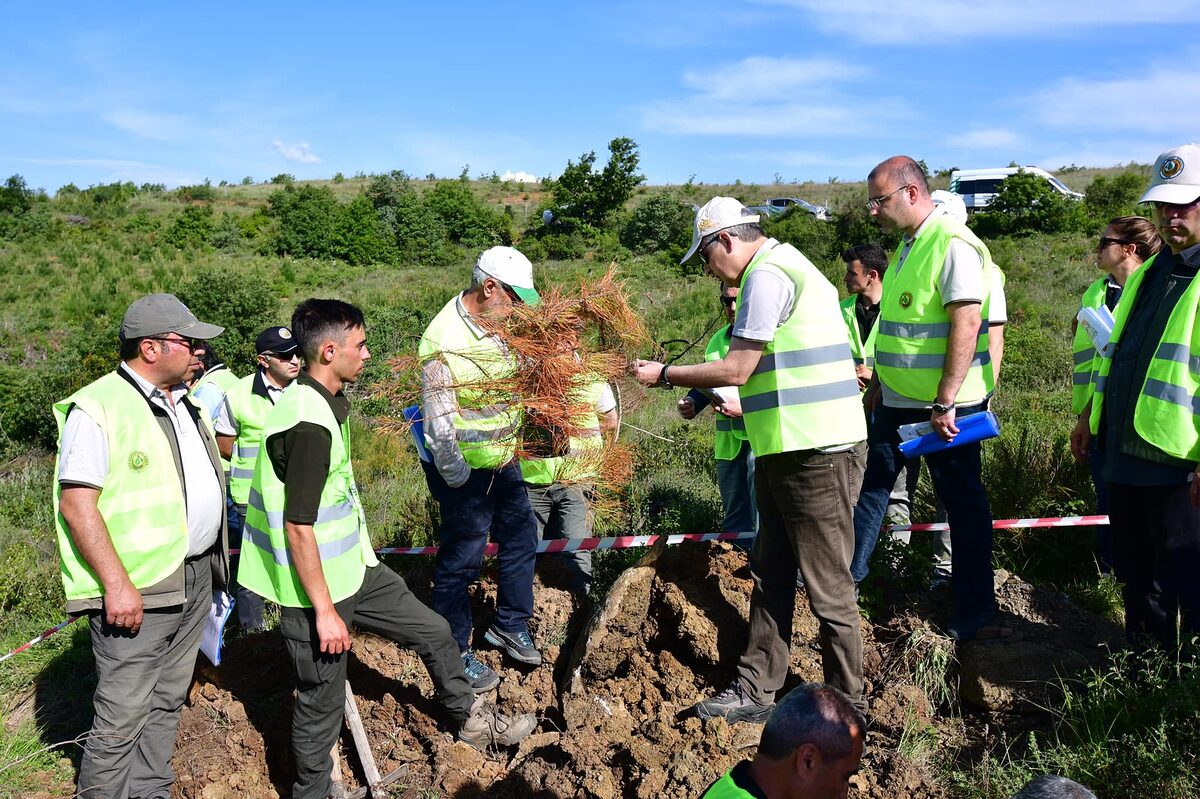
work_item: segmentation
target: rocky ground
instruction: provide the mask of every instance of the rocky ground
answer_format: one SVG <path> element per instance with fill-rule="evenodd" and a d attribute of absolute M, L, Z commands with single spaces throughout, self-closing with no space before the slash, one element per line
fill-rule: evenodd
<path fill-rule="evenodd" d="M 745 554 L 725 544 L 694 544 L 653 551 L 618 579 L 603 606 L 593 612 L 565 592 L 539 581 L 535 589 L 536 612 L 532 632 L 547 661 L 539 668 L 514 668 L 491 648 L 478 654 L 504 677 L 494 699 L 506 710 L 537 713 L 541 724 L 533 736 L 512 751 L 480 753 L 456 741 L 443 722 L 428 675 L 416 656 L 372 635 L 355 635 L 349 676 L 380 773 L 397 773 L 393 797 L 660 797 L 670 799 L 698 796 L 724 769 L 753 754 L 762 727 L 702 720 L 686 712 L 699 698 L 727 686 L 744 640 L 751 582 Z M 992 638 L 958 647 L 935 631 L 951 601 L 945 592 L 898 598 L 881 624 L 862 623 L 871 724 L 862 772 L 855 779 L 851 797 L 934 799 L 955 796 L 954 789 L 939 782 L 937 765 L 947 759 L 971 759 L 1044 721 L 1056 680 L 1100 662 L 1120 631 L 1055 594 L 999 571 L 1000 623 Z M 221 667 L 201 667 L 180 725 L 174 764 L 178 777 L 175 796 L 191 799 L 262 799 L 288 796 L 292 770 L 289 751 L 292 678 L 283 643 L 275 632 L 233 639 Z M 816 622 L 801 591 L 797 597 L 790 684 L 821 678 Z M 362 770 L 349 734 L 344 734 L 340 764 L 348 790 L 363 784 Z M 485 624 L 494 600 L 490 580 L 476 586 L 477 619 Z M 427 589 L 427 574 L 409 575 L 415 590 Z"/>

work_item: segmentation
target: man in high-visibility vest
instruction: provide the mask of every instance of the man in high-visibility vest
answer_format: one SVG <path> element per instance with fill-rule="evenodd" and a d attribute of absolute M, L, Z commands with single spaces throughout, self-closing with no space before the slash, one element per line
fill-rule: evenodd
<path fill-rule="evenodd" d="M 993 266 L 986 246 L 963 224 L 933 202 L 922 167 L 908 156 L 895 156 L 874 167 L 868 178 L 868 208 L 884 229 L 905 235 L 885 273 L 876 338 L 875 371 L 862 401 L 872 416 L 869 458 L 855 513 L 855 579 L 865 577 L 867 560 L 877 540 L 890 494 L 905 459 L 899 448 L 899 426 L 928 421 L 939 436 L 951 441 L 958 432 L 957 417 L 983 410 L 995 383 L 988 348 L 987 318 Z M 935 489 L 946 505 L 952 538 L 954 608 L 946 631 L 957 640 L 971 640 L 995 623 L 995 603 L 991 562 L 993 520 L 981 477 L 981 446 L 973 442 L 925 457 Z"/>
<path fill-rule="evenodd" d="M 264 422 L 267 414 L 299 374 L 301 355 L 290 330 L 284 326 L 272 326 L 259 333 L 255 344 L 258 367 L 255 372 L 241 379 L 225 393 L 225 400 L 219 407 L 214 426 L 221 454 L 230 460 L 229 494 L 233 505 L 230 522 L 231 534 L 239 535 L 245 515 Z M 238 622 L 245 631 L 264 630 L 264 604 L 261 597 L 238 586 L 237 595 Z M 233 576 L 236 584 L 238 560 L 234 560 Z"/>
<path fill-rule="evenodd" d="M 120 326 L 120 367 L 53 406 L 59 429 L 55 517 L 67 611 L 88 616 L 97 676 L 92 731 L 87 735 L 78 777 L 77 795 L 96 799 L 169 796 L 174 777 L 170 764 L 180 713 L 192 675 L 214 588 L 224 588 L 229 574 L 223 471 L 207 415 L 188 397 L 186 384 L 199 369 L 204 344 L 224 329 L 201 322 L 172 294 L 153 294 L 132 302 Z"/>
<path fill-rule="evenodd" d="M 469 587 L 478 577 L 488 536 L 499 545 L 499 576 L 495 616 L 484 637 L 519 663 L 540 665 L 541 655 L 528 631 L 528 621 L 533 615 L 533 579 L 537 541 L 536 523 L 516 456 L 524 414 L 503 385 L 517 367 L 504 342 L 484 330 L 475 319 L 486 316 L 497 317 L 510 313 L 514 303 L 538 304 L 530 261 L 513 247 L 497 246 L 484 251 L 476 261 L 469 289 L 454 295 L 430 322 L 420 342 L 423 431 L 432 463 L 421 461 L 430 490 L 440 507 L 442 516 L 431 606 L 448 621 L 473 687 L 481 691 L 499 684 L 499 675 L 476 657 L 470 646 L 473 621 Z"/>
<path fill-rule="evenodd" d="M 792 689 L 775 707 L 766 723 L 754 758 L 739 763 L 709 786 L 701 799 L 846 799 L 851 779 L 858 773 L 866 737 L 866 724 L 862 715 L 842 692 L 825 685 L 806 683 Z"/>
<path fill-rule="evenodd" d="M 1161 154 L 1154 165 L 1151 185 L 1139 201 L 1151 205 L 1153 222 L 1166 245 L 1127 280 L 1117 309 L 1107 351 L 1099 359 L 1091 402 L 1083 411 L 1070 439 L 1075 458 L 1085 460 L 1092 436 L 1099 436 L 1098 448 L 1104 451 L 1103 477 L 1107 485 L 1115 574 L 1122 587 L 1127 638 L 1132 645 L 1158 644 L 1169 652 L 1200 635 L 1200 446 L 1200 423 L 1196 399 L 1200 386 L 1196 364 L 1200 357 L 1200 280 L 1196 277 L 1200 262 L 1200 146 L 1190 143 Z"/>
<path fill-rule="evenodd" d="M 506 717 L 474 695 L 445 620 L 422 603 L 399 576 L 377 561 L 366 526 L 353 471 L 348 419 L 350 406 L 343 388 L 358 377 L 369 355 L 362 311 L 339 300 L 308 299 L 295 308 L 291 327 L 306 362 L 305 371 L 266 413 L 243 532 L 239 580 L 248 588 L 281 606 L 280 628 L 298 681 L 291 735 L 297 779 L 291 795 L 297 799 L 323 799 L 332 792 L 330 751 L 338 738 L 343 719 L 346 673 L 351 625 L 387 638 L 415 651 L 426 665 L 447 715 L 459 725 L 458 738 L 477 748 L 516 743 L 537 724 L 532 716 Z"/>
<path fill-rule="evenodd" d="M 696 705 L 700 717 L 763 723 L 787 677 L 798 570 L 805 583 L 810 606 L 818 621 L 824 680 L 864 706 L 859 615 L 849 568 L 853 545 L 852 506 L 867 431 L 846 328 L 841 322 L 836 289 L 804 255 L 791 246 L 763 236 L 758 217 L 733 198 L 715 197 L 696 212 L 692 245 L 683 262 L 698 256 L 723 283 L 740 287 L 731 344 L 725 357 L 700 364 L 668 366 L 654 361 L 636 361 L 633 372 L 642 384 L 704 388 L 737 386 L 746 432 L 755 457 L 759 530 L 749 557 L 755 584 L 751 595 L 749 639 L 731 686 Z"/>
<path fill-rule="evenodd" d="M 723 508 L 722 530 L 729 532 L 752 532 L 758 530 L 758 519 L 754 491 L 754 457 L 745 429 L 735 387 L 730 386 L 710 391 L 725 400 L 721 405 L 723 412 L 714 410 L 715 420 L 714 448 L 717 482 Z M 734 321 L 739 290 L 738 286 L 722 285 L 719 298 L 728 323 L 712 336 L 706 348 L 705 361 L 717 360 L 725 356 L 732 342 L 731 332 Z M 711 394 L 694 389 L 677 402 L 677 411 L 685 419 L 692 419 L 712 403 Z"/>

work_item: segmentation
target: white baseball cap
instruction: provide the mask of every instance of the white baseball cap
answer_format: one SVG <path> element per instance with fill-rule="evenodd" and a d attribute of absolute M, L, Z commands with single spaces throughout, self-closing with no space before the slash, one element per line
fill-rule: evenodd
<path fill-rule="evenodd" d="M 960 195 L 944 190 L 934 190 L 930 196 L 934 203 L 942 207 L 946 214 L 960 222 L 966 224 L 968 217 L 968 213 L 963 199 Z"/>
<path fill-rule="evenodd" d="M 1193 143 L 1189 143 L 1162 153 L 1157 159 L 1154 166 L 1151 185 L 1138 202 L 1162 202 L 1178 205 L 1188 205 L 1200 198 L 1200 147 Z"/>
<path fill-rule="evenodd" d="M 712 234 L 737 225 L 759 223 L 760 215 L 750 213 L 746 207 L 735 198 L 717 196 L 713 198 L 698 210 L 695 217 L 692 244 L 680 264 L 686 264 L 695 258 L 702 239 Z"/>
<path fill-rule="evenodd" d="M 480 270 L 511 288 L 525 304 L 532 305 L 540 304 L 540 297 L 534 286 L 531 261 L 512 246 L 496 246 L 484 251 L 475 264 Z"/>

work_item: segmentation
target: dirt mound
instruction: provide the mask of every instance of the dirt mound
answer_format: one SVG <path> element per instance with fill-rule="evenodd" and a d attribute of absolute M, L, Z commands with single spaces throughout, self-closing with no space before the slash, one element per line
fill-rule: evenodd
<path fill-rule="evenodd" d="M 481 754 L 454 740 L 444 723 L 427 672 L 416 656 L 374 636 L 355 635 L 349 674 L 381 773 L 401 769 L 401 778 L 391 786 L 395 796 L 512 797 L 696 797 L 724 770 L 755 752 L 760 726 L 701 720 L 687 711 L 696 701 L 728 684 L 745 641 L 751 582 L 745 554 L 723 543 L 655 550 L 619 578 L 604 605 L 593 616 L 565 591 L 535 584 L 536 615 L 531 630 L 547 661 L 541 668 L 510 668 L 496 650 L 480 649 L 477 654 L 504 677 L 496 698 L 502 709 L 538 714 L 540 729 L 513 752 Z M 952 794 L 936 782 L 931 765 L 937 752 L 977 753 L 994 744 L 995 729 L 1030 726 L 1013 715 L 1033 709 L 1046 695 L 1045 681 L 1096 661 L 1098 641 L 1113 637 L 1113 629 L 1055 595 L 1000 572 L 997 579 L 1002 616 L 997 638 L 957 648 L 930 627 L 949 599 L 935 594 L 903 599 L 904 609 L 876 627 L 863 621 L 864 661 L 872 719 L 862 773 L 855 778 L 854 796 L 899 799 L 941 799 Z M 292 679 L 281 639 L 273 633 L 233 640 L 222 668 L 203 667 L 183 715 L 174 763 L 179 776 L 175 796 L 205 799 L 287 797 L 291 786 L 290 731 Z M 797 598 L 789 685 L 822 678 L 815 622 L 802 590 Z M 341 764 L 349 788 L 364 780 L 348 735 L 343 735 Z M 489 619 L 495 591 L 487 580 L 475 587 L 476 619 Z M 981 699 L 989 714 L 960 716 L 956 681 L 961 675 L 963 703 Z"/>

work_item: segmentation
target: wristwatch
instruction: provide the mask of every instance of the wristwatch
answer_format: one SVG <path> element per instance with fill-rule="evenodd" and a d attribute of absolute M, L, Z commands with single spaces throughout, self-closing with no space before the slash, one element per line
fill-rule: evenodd
<path fill-rule="evenodd" d="M 674 387 L 669 380 L 667 375 L 668 365 L 664 365 L 660 373 L 658 380 L 658 385 L 668 390 L 673 390 Z"/>
<path fill-rule="evenodd" d="M 935 402 L 932 406 L 933 412 L 938 415 L 944 415 L 948 413 L 956 407 L 955 403 L 953 402 L 946 404 L 942 404 Z"/>

